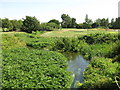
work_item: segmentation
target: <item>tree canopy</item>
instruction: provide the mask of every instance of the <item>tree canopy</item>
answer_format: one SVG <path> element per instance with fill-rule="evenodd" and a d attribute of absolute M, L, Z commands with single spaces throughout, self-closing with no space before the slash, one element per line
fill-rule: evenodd
<path fill-rule="evenodd" d="M 40 24 L 40 23 L 37 19 L 36 17 L 26 16 L 25 20 L 24 18 L 23 21 L 24 19 L 23 24 L 23 31 L 30 33 L 33 31 L 35 31 L 39 30 Z"/>
<path fill-rule="evenodd" d="M 76 24 L 76 19 L 75 18 L 71 18 L 68 14 L 62 14 L 61 16 L 62 20 L 61 24 L 62 28 L 75 28 L 77 23 Z"/>
<path fill-rule="evenodd" d="M 4 18 L 6 19 L 2 19 L 2 25 L 3 31 L 7 31 L 12 30 L 12 24 L 8 18 Z"/>
<path fill-rule="evenodd" d="M 111 21 L 107 18 L 99 18 L 94 21 L 91 21 L 93 20 L 89 18 L 87 14 L 86 13 L 85 20 L 83 23 L 78 23 L 76 22 L 76 18 L 71 17 L 67 14 L 62 14 L 61 16 L 62 22 L 59 22 L 61 21 L 55 19 L 51 19 L 51 20 L 45 23 L 40 23 L 38 19 L 35 17 L 30 16 L 26 16 L 23 20 L 10 20 L 7 18 L 1 19 L 0 17 L 0 27 L 2 27 L 2 30 L 5 31 L 24 31 L 30 33 L 33 31 L 47 31 L 58 30 L 62 28 L 60 27 L 65 28 L 74 28 L 83 29 L 98 28 L 105 28 L 116 29 L 120 29 L 120 17 L 111 19 Z"/>
<path fill-rule="evenodd" d="M 47 23 L 54 23 L 58 25 L 59 27 L 60 23 L 58 20 L 54 19 L 51 20 Z"/>

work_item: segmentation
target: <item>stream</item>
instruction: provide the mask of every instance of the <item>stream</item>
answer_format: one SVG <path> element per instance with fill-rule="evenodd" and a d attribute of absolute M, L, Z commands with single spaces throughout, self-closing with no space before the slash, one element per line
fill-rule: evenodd
<path fill-rule="evenodd" d="M 72 73 L 72 74 L 74 77 L 72 84 L 70 88 L 76 88 L 74 86 L 76 81 L 79 81 L 81 84 L 83 81 L 83 75 L 82 75 L 85 70 L 86 67 L 88 66 L 89 62 L 82 57 L 84 56 L 82 56 L 78 53 L 68 53 L 64 55 L 68 58 L 69 58 L 67 71 L 73 72 Z"/>

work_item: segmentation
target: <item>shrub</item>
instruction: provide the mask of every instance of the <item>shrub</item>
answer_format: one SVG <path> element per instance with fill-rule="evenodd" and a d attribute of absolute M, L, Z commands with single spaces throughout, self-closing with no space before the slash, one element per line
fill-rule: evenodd
<path fill-rule="evenodd" d="M 94 60 L 90 62 L 90 64 L 84 73 L 84 81 L 81 87 L 84 88 L 89 88 L 90 90 L 95 89 L 110 88 L 111 90 L 111 88 L 113 89 L 118 88 L 115 82 L 114 83 L 115 79 L 115 76 L 119 75 L 118 74 L 118 70 L 119 64 L 117 63 L 112 63 L 112 61 L 108 58 L 95 58 Z"/>

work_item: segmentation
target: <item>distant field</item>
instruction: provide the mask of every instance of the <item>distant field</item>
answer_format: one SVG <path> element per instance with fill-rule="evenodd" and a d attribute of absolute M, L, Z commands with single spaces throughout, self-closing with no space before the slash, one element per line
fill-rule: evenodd
<path fill-rule="evenodd" d="M 26 33 L 24 32 L 1 32 L 1 34 L 11 34 L 22 33 Z"/>
<path fill-rule="evenodd" d="M 118 30 L 108 29 L 61 29 L 63 30 L 53 31 L 49 31 L 45 32 L 42 34 L 37 34 L 38 36 L 43 37 L 77 37 L 81 35 L 91 34 L 90 33 L 92 34 L 93 33 L 100 33 L 98 32 L 103 33 L 101 32 L 106 33 L 118 33 Z M 20 34 L 21 33 L 21 34 L 26 32 L 2 32 L 0 34 L 18 34 L 16 33 Z"/>
<path fill-rule="evenodd" d="M 76 37 L 82 35 L 93 33 L 101 32 L 106 33 L 119 33 L 116 31 L 112 30 L 108 29 L 110 30 L 106 29 L 100 29 L 102 30 L 94 29 L 64 29 L 57 31 L 53 31 L 47 32 L 41 35 L 43 37 Z"/>

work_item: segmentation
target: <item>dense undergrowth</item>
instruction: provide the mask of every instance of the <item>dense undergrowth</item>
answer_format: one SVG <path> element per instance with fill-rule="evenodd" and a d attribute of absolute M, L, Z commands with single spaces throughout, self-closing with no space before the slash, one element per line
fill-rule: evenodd
<path fill-rule="evenodd" d="M 2 70 L 3 74 L 3 83 L 2 81 L 3 88 L 69 88 L 71 84 L 71 82 L 70 73 L 66 71 L 67 59 L 61 54 L 56 52 L 48 51 L 37 50 L 33 49 L 22 48 L 18 48 L 16 49 L 8 50 L 4 50 L 3 53 L 3 66 Z"/>
<path fill-rule="evenodd" d="M 89 89 L 88 88 L 91 90 L 94 89 L 110 89 L 117 90 L 118 88 L 118 87 L 115 81 L 115 77 L 118 76 L 119 76 L 120 68 L 119 66 L 120 64 L 116 62 L 112 63 L 112 59 L 108 58 L 101 57 L 101 58 L 99 57 L 97 57 L 93 59 L 88 66 L 85 72 L 84 73 L 84 81 L 80 87 L 83 88 Z"/>
<path fill-rule="evenodd" d="M 4 34 L 3 36 L 2 34 L 2 49 L 10 49 L 19 47 L 23 47 L 26 46 L 26 43 L 13 35 Z"/>
<path fill-rule="evenodd" d="M 13 64 L 14 63 L 11 63 L 11 60 L 16 60 L 17 56 L 22 55 L 23 55 L 25 59 L 24 59 L 27 64 L 31 59 L 34 63 L 35 60 L 33 55 L 35 55 L 36 58 L 39 57 L 34 51 L 32 57 L 30 58 L 24 56 L 27 55 L 31 55 L 31 50 L 33 50 L 37 49 L 37 52 L 42 53 L 51 53 L 51 50 L 53 54 L 55 51 L 62 52 L 80 52 L 84 57 L 86 59 L 91 61 L 88 67 L 84 73 L 84 81 L 81 85 L 81 83 L 78 83 L 78 87 L 82 88 L 91 89 L 98 89 L 107 88 L 118 89 L 118 87 L 115 81 L 115 77 L 117 76 L 120 77 L 119 75 L 120 69 L 119 65 L 120 60 L 120 56 L 119 52 L 120 48 L 119 45 L 119 41 L 118 34 L 102 33 L 98 32 L 100 33 L 97 33 L 85 35 L 80 36 L 75 38 L 71 37 L 67 38 L 63 37 L 42 37 L 38 34 L 35 33 L 31 34 L 15 34 L 12 36 L 18 39 L 18 42 L 16 43 L 13 42 L 13 45 L 11 45 L 7 47 L 4 45 L 8 44 L 3 40 L 3 51 L 7 51 L 6 53 L 2 52 L 4 53 L 5 63 L 8 61 L 8 64 L 7 64 L 4 64 L 4 69 L 2 70 L 6 70 L 10 72 L 12 72 L 8 74 L 13 75 L 12 73 L 15 71 L 9 71 L 11 70 L 7 67 L 11 66 L 9 64 Z M 49 79 L 51 80 L 47 82 L 45 82 L 47 76 L 39 76 L 41 77 L 44 79 L 45 79 L 43 83 L 47 83 L 43 87 L 41 82 L 41 88 L 51 88 L 55 85 L 56 86 L 52 88 L 55 88 L 68 87 L 70 82 L 69 78 L 70 78 L 69 74 L 62 68 L 62 73 L 60 67 L 56 67 L 57 63 L 59 65 L 67 65 L 66 61 L 62 60 L 62 63 L 56 62 L 55 65 L 56 66 L 50 64 L 47 66 L 54 72 L 52 73 L 57 73 L 58 77 L 57 77 L 56 83 L 51 84 L 48 83 L 53 79 Z M 47 65 L 47 63 L 52 63 L 52 61 L 47 61 L 55 55 L 57 59 L 59 55 L 56 54 L 49 56 L 51 54 L 45 54 L 46 56 L 47 57 L 42 56 L 40 57 L 45 59 L 40 59 L 42 64 L 43 64 L 44 60 Z M 19 40 L 22 42 L 27 43 L 22 46 L 31 49 L 29 50 L 26 49 L 26 52 L 23 49 L 15 49 L 15 51 L 17 50 L 18 52 L 15 53 L 14 51 L 8 49 L 12 48 L 10 49 L 14 48 L 14 46 L 18 45 L 19 48 L 22 45 L 19 45 Z M 58 84 L 57 82 L 61 82 L 59 81 L 62 75 L 64 75 L 63 81 L 61 81 L 65 84 L 62 87 L 61 84 L 62 83 Z M 51 73 L 47 67 L 46 68 L 42 73 L 41 75 L 45 75 L 47 74 L 43 73 L 47 71 Z M 5 79 L 3 81 L 4 81 L 3 85 L 5 86 L 7 85 L 11 87 Z M 12 58 L 8 58 L 7 55 L 9 51 L 9 53 L 11 52 L 10 57 Z M 53 66 L 54 66 L 56 68 L 55 71 L 58 71 L 56 72 L 55 72 Z M 4 73 L 6 79 L 6 77 L 6 76 L 8 73 Z M 35 83 L 32 82 L 33 88 Z M 62 59 L 60 58 L 56 60 L 58 61 Z M 3 36 L 5 39 L 5 41 L 7 37 Z M 21 63 L 20 67 L 23 67 Z M 17 81 L 12 80 L 15 82 L 13 83 L 17 82 Z M 22 54 L 23 52 L 27 54 Z M 29 86 L 26 87 L 29 87 L 30 86 L 27 84 L 25 84 Z M 61 72 L 61 74 L 59 77 L 60 72 Z M 8 78 L 11 80 L 11 77 Z M 20 57 L 18 57 L 18 61 Z M 36 69 L 32 69 L 33 71 Z M 10 68 L 14 68 L 14 65 L 13 67 Z M 21 50 L 23 51 L 21 52 L 20 52 Z M 37 70 L 39 70 L 38 67 Z M 53 60 L 54 61 L 55 57 Z M 45 66 L 40 66 L 43 67 Z M 20 86 L 15 86 L 18 87 Z M 119 82 L 118 83 L 120 82 L 118 79 Z M 66 83 L 66 87 L 65 85 Z"/>

